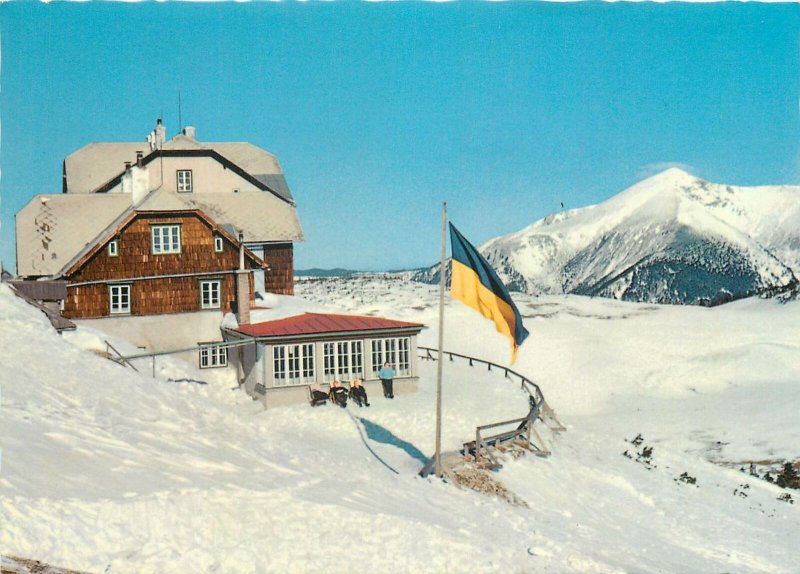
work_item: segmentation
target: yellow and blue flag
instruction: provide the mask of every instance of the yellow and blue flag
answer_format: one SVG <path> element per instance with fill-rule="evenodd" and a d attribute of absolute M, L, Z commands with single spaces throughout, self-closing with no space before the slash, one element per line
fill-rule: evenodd
<path fill-rule="evenodd" d="M 523 325 L 522 318 L 507 289 L 492 267 L 473 245 L 472 246 L 450 222 L 450 231 L 452 256 L 451 279 L 451 295 L 479 312 L 485 317 L 494 321 L 497 331 L 510 338 L 512 345 L 512 364 L 516 359 L 517 349 L 529 334 Z"/>

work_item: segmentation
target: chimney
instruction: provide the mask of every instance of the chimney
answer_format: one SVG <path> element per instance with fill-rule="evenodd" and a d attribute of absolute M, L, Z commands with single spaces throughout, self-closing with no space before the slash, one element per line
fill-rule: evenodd
<path fill-rule="evenodd" d="M 143 152 L 137 150 L 136 153 L 136 165 L 139 167 L 143 167 Z"/>
<path fill-rule="evenodd" d="M 153 131 L 148 134 L 147 139 L 151 151 L 162 149 L 166 139 L 166 129 L 162 122 L 162 118 L 158 118 L 157 121 L 156 126 Z"/>
<path fill-rule="evenodd" d="M 147 195 L 149 191 L 149 186 L 147 170 L 136 165 L 131 166 L 130 162 L 126 162 L 126 170 L 122 176 L 121 181 L 121 192 L 131 194 L 131 201 L 132 205 L 138 205 Z"/>
<path fill-rule="evenodd" d="M 239 271 L 245 271 L 244 262 L 244 253 L 243 236 L 243 232 L 240 231 L 238 235 L 239 245 Z"/>
<path fill-rule="evenodd" d="M 243 233 L 239 231 L 239 268 L 236 273 L 237 281 L 237 295 L 236 299 L 237 315 L 237 320 L 239 325 L 245 325 L 250 323 L 250 272 L 245 268 L 244 261 L 244 248 Z"/>
<path fill-rule="evenodd" d="M 182 131 L 183 135 L 190 139 L 195 140 L 195 127 L 189 126 L 185 126 Z"/>

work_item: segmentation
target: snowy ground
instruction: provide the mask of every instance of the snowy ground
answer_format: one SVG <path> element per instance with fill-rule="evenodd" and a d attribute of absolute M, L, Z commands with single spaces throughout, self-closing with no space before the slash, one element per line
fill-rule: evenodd
<path fill-rule="evenodd" d="M 226 381 L 170 361 L 159 366 L 159 377 L 200 377 L 211 384 L 169 383 L 119 366 L 86 349 L 100 350 L 94 332 L 58 337 L 42 315 L 0 287 L 0 554 L 30 557 L 79 570 L 116 573 L 215 572 L 610 572 L 798 572 L 795 544 L 800 534 L 800 505 L 776 500 L 785 490 L 738 471 L 741 464 L 800 460 L 800 305 L 753 300 L 712 309 L 664 307 L 571 297 L 517 298 L 530 333 L 514 368 L 534 379 L 569 430 L 557 436 L 545 435 L 554 453 L 547 460 L 529 456 L 509 462 L 494 476 L 528 504 L 526 508 L 416 476 L 422 456 L 433 453 L 435 363 L 421 361 L 420 393 L 387 401 L 374 396 L 371 409 L 299 406 L 265 411 Z M 318 308 L 420 321 L 430 326 L 420 337 L 421 345 L 436 346 L 436 291 L 430 286 L 369 277 L 303 283 L 297 293 Z M 474 435 L 474 426 L 526 414 L 525 395 L 501 375 L 447 361 L 444 388 L 444 445 L 451 451 Z M 445 326 L 446 348 L 504 364 L 510 357 L 507 341 L 472 310 L 450 301 Z M 375 428 L 391 438 L 397 447 L 364 437 Z M 645 445 L 654 448 L 648 465 L 634 460 Z M 696 479 L 696 486 L 675 480 L 684 472 Z M 303 302 L 270 301 L 301 309 Z M 625 442 L 641 433 L 642 445 Z"/>

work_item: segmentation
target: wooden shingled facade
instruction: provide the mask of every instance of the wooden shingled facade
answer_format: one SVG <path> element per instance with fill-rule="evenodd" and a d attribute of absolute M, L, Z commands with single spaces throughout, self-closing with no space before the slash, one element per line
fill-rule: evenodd
<path fill-rule="evenodd" d="M 198 212 L 136 213 L 64 274 L 68 282 L 67 297 L 64 303 L 64 316 L 71 318 L 92 318 L 110 316 L 110 284 L 130 284 L 130 315 L 149 315 L 201 311 L 201 280 L 220 280 L 220 311 L 230 311 L 236 297 L 236 271 L 239 266 L 239 245 L 226 233 Z M 155 225 L 180 225 L 180 253 L 153 254 L 151 228 Z M 259 268 L 263 263 L 250 252 L 246 252 L 245 265 L 248 269 Z M 109 254 L 108 243 L 116 240 L 116 255 Z M 215 251 L 215 240 L 222 237 L 222 251 Z M 253 299 L 253 277 L 250 273 L 250 294 Z"/>
<path fill-rule="evenodd" d="M 269 266 L 269 270 L 265 275 L 265 288 L 267 292 L 286 295 L 294 295 L 293 243 L 282 243 L 280 244 L 268 245 L 264 247 L 264 261 Z"/>

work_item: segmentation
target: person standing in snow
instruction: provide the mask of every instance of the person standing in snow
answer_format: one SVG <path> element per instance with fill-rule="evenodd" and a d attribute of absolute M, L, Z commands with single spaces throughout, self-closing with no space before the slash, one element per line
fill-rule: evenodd
<path fill-rule="evenodd" d="M 388 362 L 385 362 L 379 373 L 379 377 L 381 381 L 385 398 L 393 399 L 393 379 L 395 375 L 394 369 L 390 367 Z"/>

